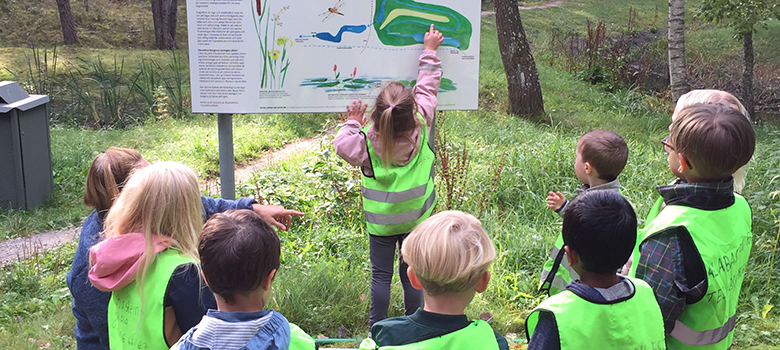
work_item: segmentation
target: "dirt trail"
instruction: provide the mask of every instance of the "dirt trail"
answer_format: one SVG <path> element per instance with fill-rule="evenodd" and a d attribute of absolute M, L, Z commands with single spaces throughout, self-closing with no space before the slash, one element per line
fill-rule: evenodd
<path fill-rule="evenodd" d="M 552 0 L 540 5 L 530 6 L 519 6 L 518 8 L 521 10 L 546 9 L 544 8 L 556 7 L 560 5 L 565 1 L 563 0 Z M 495 12 L 493 11 L 482 11 L 481 14 L 482 17 L 495 14 Z"/>
<path fill-rule="evenodd" d="M 0 266 L 23 259 L 32 255 L 58 246 L 70 241 L 77 243 L 81 226 L 44 232 L 27 237 L 16 238 L 0 242 Z M 305 139 L 290 143 L 277 150 L 265 154 L 256 160 L 235 170 L 236 184 L 249 180 L 253 172 L 264 168 L 311 148 L 319 143 L 326 136 L 333 133 L 335 129 L 331 129 L 319 136 Z M 214 192 L 218 192 L 218 179 L 211 179 L 201 183 L 201 190 L 207 189 Z"/>
<path fill-rule="evenodd" d="M 0 242 L 0 265 L 20 260 L 40 252 L 53 248 L 70 241 L 76 243 L 78 234 L 80 231 L 80 226 L 66 229 L 49 231 L 28 237 L 16 238 Z"/>

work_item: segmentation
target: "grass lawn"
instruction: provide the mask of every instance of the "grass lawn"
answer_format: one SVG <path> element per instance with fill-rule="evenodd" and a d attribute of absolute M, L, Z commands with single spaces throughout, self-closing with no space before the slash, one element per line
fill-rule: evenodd
<path fill-rule="evenodd" d="M 495 320 L 491 324 L 500 334 L 513 333 L 523 339 L 525 315 L 544 298 L 536 292 L 539 270 L 560 229 L 561 219 L 545 207 L 546 192 L 558 189 L 571 198 L 578 183 L 573 170 L 575 142 L 583 132 L 593 128 L 611 129 L 627 139 L 630 151 L 628 166 L 619 177 L 626 197 L 633 203 L 639 217 L 645 217 L 656 196 L 653 187 L 673 180 L 659 140 L 668 133 L 671 103 L 630 91 L 605 92 L 601 87 L 585 83 L 541 60 L 537 61 L 550 126 L 539 126 L 505 114 L 507 106 L 506 83 L 496 41 L 494 16 L 483 17 L 480 71 L 480 107 L 478 111 L 457 111 L 439 115 L 437 131 L 446 133 L 448 142 L 436 147 L 451 158 L 466 148 L 470 163 L 447 174 L 437 167 L 437 187 L 441 199 L 437 210 L 456 209 L 472 213 L 480 219 L 492 237 L 498 253 L 488 290 L 476 297 L 466 312 L 472 318 L 489 311 Z M 238 185 L 239 195 L 254 196 L 308 213 L 305 218 L 296 218 L 290 232 L 280 232 L 283 256 L 270 305 L 311 334 L 336 337 L 336 329 L 343 325 L 352 337 L 366 335 L 370 273 L 357 170 L 345 164 L 334 154 L 330 137 L 317 148 L 255 173 L 250 181 Z M 192 166 L 202 177 L 213 176 L 217 168 L 216 119 L 201 115 L 187 120 L 152 120 L 134 129 L 94 131 L 63 127 L 51 131 L 56 180 L 54 199 L 37 210 L 6 213 L 0 220 L 0 231 L 16 236 L 44 229 L 76 224 L 88 211 L 79 201 L 87 167 L 96 153 L 110 146 L 135 147 L 150 160 L 177 160 Z M 780 315 L 773 309 L 780 287 L 780 273 L 773 267 L 777 241 L 780 202 L 773 192 L 780 189 L 780 150 L 777 146 L 780 128 L 773 126 L 756 126 L 758 142 L 743 194 L 753 209 L 753 245 L 739 305 L 734 349 L 775 349 L 780 343 Z M 73 321 L 65 278 L 75 246 L 67 245 L 6 268 L 0 279 L 0 349 L 63 349 L 75 346 L 72 334 Z M 243 116 L 234 118 L 237 162 L 245 161 L 294 139 L 308 136 L 335 124 L 336 115 L 301 115 Z M 582 29 L 585 19 L 605 18 L 619 25 L 628 14 L 623 2 L 572 0 L 557 8 L 523 12 L 523 20 L 537 47 L 543 45 L 543 34 L 560 20 Z M 656 7 L 660 13 L 657 21 L 666 22 L 665 1 L 637 2 L 643 28 L 654 24 Z M 400 284 L 394 281 L 390 315 L 403 313 Z M 442 186 L 444 177 L 455 177 L 456 187 L 450 192 Z"/>

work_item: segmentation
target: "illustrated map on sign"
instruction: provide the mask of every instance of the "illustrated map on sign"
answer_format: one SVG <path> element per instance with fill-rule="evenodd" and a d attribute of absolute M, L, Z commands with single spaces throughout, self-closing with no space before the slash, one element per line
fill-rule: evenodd
<path fill-rule="evenodd" d="M 418 59 L 423 50 L 424 34 L 432 23 L 445 39 L 436 54 L 442 60 L 443 74 L 439 95 L 439 110 L 472 109 L 477 108 L 480 3 L 475 1 L 347 0 L 246 1 L 232 0 L 189 0 L 188 5 L 191 67 L 193 91 L 193 111 L 206 113 L 321 112 L 344 111 L 347 103 L 356 98 L 372 101 L 387 82 L 396 80 L 411 87 L 416 83 Z"/>

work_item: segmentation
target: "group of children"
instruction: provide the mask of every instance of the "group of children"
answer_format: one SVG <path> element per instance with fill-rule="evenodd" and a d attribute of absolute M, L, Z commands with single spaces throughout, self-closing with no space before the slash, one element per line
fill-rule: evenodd
<path fill-rule="evenodd" d="M 674 113 L 669 136 L 662 141 L 672 173 L 680 180 L 657 189 L 661 196 L 641 229 L 631 204 L 620 194 L 618 176 L 628 161 L 626 140 L 611 131 L 591 130 L 578 140 L 574 170 L 582 185 L 570 201 L 560 192 L 550 192 L 546 204 L 564 218 L 562 232 L 542 271 L 540 288 L 552 294 L 527 316 L 528 349 L 647 349 L 680 348 L 725 349 L 731 345 L 737 300 L 750 248 L 751 213 L 746 201 L 733 191 L 744 185 L 744 169 L 755 148 L 755 134 L 738 100 L 724 92 L 710 90 L 684 95 Z M 280 261 L 280 241 L 272 225 L 286 231 L 293 215 L 304 214 L 277 206 L 263 206 L 246 197 L 235 201 L 201 197 L 195 172 L 178 163 L 164 162 L 150 165 L 134 150 L 111 148 L 97 157 L 88 171 L 84 203 L 95 208 L 85 222 L 68 281 L 72 293 L 78 349 L 314 349 L 313 339 L 278 312 L 266 309 Z M 444 38 L 432 26 L 425 36 L 416 86 L 411 90 L 398 83 L 389 83 L 378 96 L 367 127 L 363 127 L 366 107 L 359 99 L 347 107 L 347 119 L 334 141 L 337 154 L 362 170 L 363 200 L 369 238 L 371 270 L 370 337 L 360 344 L 360 349 L 508 349 L 508 342 L 484 321 L 470 321 L 464 311 L 476 294 L 486 290 L 496 250 L 478 218 L 463 212 L 447 211 L 432 215 L 437 200 L 433 184 L 434 156 L 430 142 L 442 65 L 434 53 Z M 396 249 L 407 316 L 387 318 Z"/>

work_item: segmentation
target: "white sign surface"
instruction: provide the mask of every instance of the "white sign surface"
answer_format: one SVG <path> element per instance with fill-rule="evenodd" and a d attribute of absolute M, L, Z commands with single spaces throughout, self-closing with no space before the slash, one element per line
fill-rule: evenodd
<path fill-rule="evenodd" d="M 187 0 L 187 9 L 193 113 L 260 113 L 333 112 L 344 111 L 347 103 L 356 98 L 373 101 L 386 82 L 396 80 L 413 87 L 417 77 L 418 58 L 423 49 L 423 37 L 431 23 L 444 34 L 444 41 L 436 52 L 443 65 L 442 85 L 439 91 L 439 110 L 477 109 L 479 60 L 480 0 L 430 0 L 423 2 L 408 0 Z"/>

